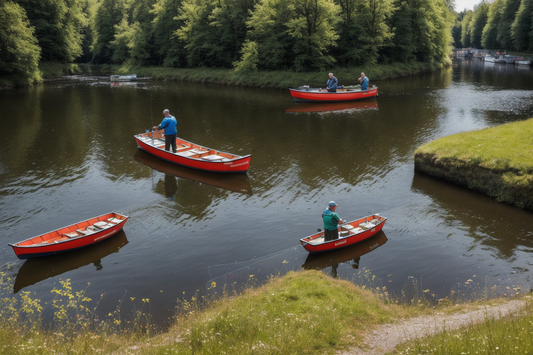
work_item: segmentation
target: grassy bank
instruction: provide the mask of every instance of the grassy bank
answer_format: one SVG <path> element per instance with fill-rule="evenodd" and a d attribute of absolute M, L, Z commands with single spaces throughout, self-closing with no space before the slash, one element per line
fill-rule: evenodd
<path fill-rule="evenodd" d="M 178 307 L 182 312 L 164 334 L 151 335 L 145 313 L 140 309 L 130 317 L 120 314 L 120 308 L 105 320 L 97 320 L 94 311 L 88 308 L 84 291 L 74 291 L 68 281 L 61 281 L 62 287 L 51 291 L 57 296 L 50 304 L 44 305 L 26 293 L 0 299 L 0 354 L 85 354 L 89 353 L 120 354 L 335 354 L 337 350 L 363 344 L 364 336 L 380 325 L 415 316 L 434 314 L 436 310 L 443 315 L 466 311 L 472 308 L 470 304 L 452 305 L 446 302 L 436 307 L 420 301 L 410 306 L 398 305 L 388 299 L 385 292 L 356 286 L 350 282 L 331 278 L 318 271 L 290 272 L 281 278 L 274 278 L 262 287 L 249 289 L 239 296 L 221 298 L 200 309 L 198 299 L 179 303 Z M 514 338 L 504 338 L 510 326 L 506 319 L 498 322 L 486 319 L 490 327 L 475 331 L 479 339 L 496 345 L 507 342 L 515 347 Z M 528 311 L 518 324 L 527 326 L 525 331 L 517 332 L 521 336 L 531 335 L 533 316 Z M 453 343 L 457 336 L 454 332 L 435 337 L 435 341 Z M 51 325 L 43 323 L 41 314 L 47 307 L 54 315 Z M 532 353 L 533 344 L 529 341 L 518 344 L 520 353 Z M 409 346 L 426 349 L 429 340 L 425 339 Z M 133 325 L 127 329 L 122 326 L 127 317 Z M 150 300 L 142 300 L 143 305 Z"/>
<path fill-rule="evenodd" d="M 470 132 L 466 132 L 441 138 L 422 146 L 415 151 L 415 170 L 431 176 L 437 177 L 485 194 L 501 202 L 507 203 L 524 209 L 533 210 L 533 139 L 531 133 L 533 129 L 533 118 L 528 120 Z"/>
<path fill-rule="evenodd" d="M 289 71 L 277 71 L 239 72 L 229 69 L 217 69 L 205 68 L 183 69 L 155 67 L 134 67 L 111 65 L 69 64 L 51 63 L 44 62 L 39 65 L 40 76 L 32 79 L 23 79 L 12 77 L 0 77 L 0 86 L 7 87 L 25 85 L 42 82 L 42 80 L 52 80 L 67 75 L 78 74 L 91 75 L 136 74 L 140 77 L 150 77 L 162 80 L 174 80 L 238 86 L 286 89 L 290 87 L 297 87 L 303 85 L 324 86 L 327 79 L 328 71 L 320 72 L 300 73 Z M 351 85 L 358 84 L 358 79 L 363 71 L 374 81 L 426 73 L 441 69 L 444 65 L 429 63 L 399 63 L 391 65 L 376 65 L 369 67 L 331 69 L 339 79 L 339 85 Z"/>
<path fill-rule="evenodd" d="M 238 72 L 228 69 L 213 69 L 207 68 L 185 69 L 161 68 L 140 68 L 114 67 L 115 72 L 122 74 L 135 73 L 139 76 L 146 76 L 161 79 L 197 82 L 226 85 L 252 87 L 286 89 L 290 87 L 294 88 L 303 85 L 308 85 L 318 87 L 324 86 L 328 78 L 328 71 L 320 72 L 299 73 L 290 71 L 276 71 Z M 442 68 L 442 65 L 436 65 L 429 63 L 398 63 L 391 65 L 375 65 L 370 67 L 340 68 L 331 70 L 339 80 L 339 85 L 356 85 L 361 72 L 365 72 L 371 81 L 388 79 L 431 72 Z"/>

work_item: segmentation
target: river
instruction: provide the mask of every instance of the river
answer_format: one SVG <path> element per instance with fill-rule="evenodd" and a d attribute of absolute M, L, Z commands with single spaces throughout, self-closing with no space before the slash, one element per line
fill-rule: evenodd
<path fill-rule="evenodd" d="M 111 85 L 107 77 L 73 77 L 25 88 L 0 90 L 1 129 L 4 134 L 0 142 L 0 272 L 4 273 L 2 298 L 28 291 L 44 303 L 53 300 L 52 289 L 61 287 L 60 281 L 69 279 L 75 291 L 85 290 L 102 319 L 121 306 L 123 314 L 142 306 L 141 299 L 149 299 L 152 322 L 162 327 L 173 314 L 178 299 L 239 290 L 248 285 L 260 285 L 271 275 L 282 275 L 289 271 L 312 268 L 370 287 L 384 288 L 396 298 L 481 298 L 487 290 L 508 294 L 531 287 L 531 262 L 533 254 L 533 214 L 494 201 L 482 195 L 414 172 L 413 151 L 424 143 L 446 135 L 533 118 L 533 69 L 510 65 L 485 63 L 475 60 L 454 60 L 453 67 L 431 74 L 369 83 L 379 85 L 379 98 L 340 105 L 295 104 L 287 90 L 269 90 L 149 80 Z M 235 176 L 204 174 L 162 163 L 138 149 L 133 136 L 161 122 L 165 107 L 178 119 L 178 136 L 212 148 L 252 157 L 249 174 Z M 19 260 L 8 244 L 110 211 L 126 213 L 130 218 L 122 233 L 96 245 L 74 252 L 33 260 Z M 321 213 L 331 199 L 337 202 L 340 217 L 350 220 L 377 212 L 388 218 L 382 233 L 362 246 L 313 258 L 300 245 L 298 240 L 322 228 Z"/>

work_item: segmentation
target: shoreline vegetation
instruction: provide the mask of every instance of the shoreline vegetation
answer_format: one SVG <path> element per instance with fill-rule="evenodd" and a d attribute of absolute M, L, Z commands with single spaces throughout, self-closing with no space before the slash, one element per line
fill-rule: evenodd
<path fill-rule="evenodd" d="M 533 128 L 533 118 L 525 120 L 479 130 L 466 132 L 440 138 L 418 148 L 414 154 L 415 170 L 424 174 L 439 178 L 487 195 L 499 202 L 503 202 L 522 209 L 533 210 L 533 140 L 530 135 Z"/>
<path fill-rule="evenodd" d="M 223 295 L 217 299 L 206 300 L 193 297 L 190 301 L 178 301 L 179 312 L 165 332 L 158 334 L 153 333 L 149 324 L 149 300 L 142 298 L 142 306 L 130 316 L 120 313 L 120 307 L 104 321 L 97 320 L 94 311 L 87 307 L 89 300 L 83 291 L 74 291 L 69 280 L 61 281 L 62 288 L 51 290 L 57 297 L 46 306 L 26 292 L 3 298 L 0 304 L 0 354 L 81 354 L 92 353 L 117 354 L 335 354 L 342 350 L 349 351 L 356 349 L 370 350 L 365 339 L 382 326 L 426 319 L 430 322 L 442 322 L 461 314 L 465 320 L 461 328 L 446 326 L 443 332 L 429 337 L 422 333 L 400 345 L 400 354 L 423 353 L 446 354 L 473 354 L 481 348 L 483 353 L 493 353 L 493 349 L 502 349 L 503 353 L 530 353 L 533 349 L 531 338 L 533 319 L 529 297 L 520 293 L 520 289 L 511 289 L 507 297 L 516 298 L 519 294 L 523 307 L 505 317 L 492 317 L 487 314 L 475 324 L 467 319 L 472 312 L 506 305 L 510 299 L 489 299 L 495 288 L 484 290 L 485 300 L 461 302 L 459 295 L 439 300 L 437 304 L 428 301 L 427 293 L 415 295 L 404 303 L 389 296 L 385 287 L 357 286 L 350 281 L 331 278 L 318 270 L 292 272 L 282 277 L 272 277 L 264 286 L 247 288 L 241 295 Z M 55 315 L 50 325 L 44 324 L 42 313 L 47 309 Z M 0 275 L 4 290 L 9 282 L 4 275 Z M 403 339 L 402 334 L 395 334 L 396 339 Z M 131 323 L 127 329 L 124 323 Z"/>
<path fill-rule="evenodd" d="M 148 77 L 160 80 L 170 80 L 236 86 L 281 89 L 296 88 L 303 85 L 309 85 L 317 87 L 325 86 L 328 76 L 328 71 L 312 72 L 277 71 L 236 71 L 232 69 L 202 68 L 188 68 L 136 67 L 113 65 L 65 64 L 49 62 L 44 62 L 39 65 L 40 75 L 35 84 L 50 80 L 55 80 L 64 76 L 73 75 L 94 75 L 135 74 L 139 77 Z M 340 85 L 356 85 L 361 72 L 365 72 L 371 81 L 371 86 L 376 81 L 429 73 L 452 65 L 449 59 L 445 64 L 435 63 L 422 63 L 418 62 L 383 65 L 378 64 L 370 66 L 347 68 L 334 68 L 330 70 L 339 80 Z M 33 85 L 25 81 L 21 82 L 14 78 L 6 77 L 0 77 L 0 86 L 5 87 Z"/>

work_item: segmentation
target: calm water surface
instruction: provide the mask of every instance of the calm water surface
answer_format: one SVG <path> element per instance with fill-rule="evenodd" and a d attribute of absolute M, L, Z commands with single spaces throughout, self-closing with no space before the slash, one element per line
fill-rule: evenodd
<path fill-rule="evenodd" d="M 171 315 L 178 299 L 220 291 L 224 284 L 235 290 L 251 282 L 259 285 L 270 275 L 301 269 L 322 269 L 327 273 L 359 283 L 369 282 L 368 275 L 376 275 L 373 286 L 384 286 L 395 295 L 426 290 L 436 298 L 469 291 L 469 285 L 507 287 L 532 286 L 533 222 L 532 214 L 414 172 L 413 153 L 418 146 L 439 137 L 533 117 L 533 71 L 529 68 L 456 60 L 452 68 L 429 75 L 380 82 L 378 99 L 340 105 L 294 104 L 288 90 L 247 89 L 174 82 L 148 81 L 113 86 L 104 78 L 73 78 L 28 88 L 0 91 L 0 127 L 4 133 L 0 146 L 0 268 L 9 278 L 4 285 L 11 292 L 30 291 L 44 302 L 52 299 L 51 289 L 60 287 L 59 281 L 70 279 L 75 290 L 87 289 L 88 296 L 99 302 L 98 311 L 103 318 L 123 301 L 122 313 L 139 306 L 141 298 L 149 298 L 155 323 L 162 326 Z M 138 150 L 133 136 L 161 121 L 164 107 L 178 118 L 178 135 L 190 141 L 237 154 L 253 154 L 248 175 L 224 176 L 200 173 L 161 162 Z M 18 260 L 8 244 L 113 210 L 123 212 L 131 217 L 123 232 L 106 241 L 80 251 L 34 260 Z M 350 220 L 376 212 L 389 218 L 382 234 L 357 247 L 313 258 L 300 246 L 298 240 L 322 227 L 320 215 L 329 200 L 336 200 L 340 217 Z"/>

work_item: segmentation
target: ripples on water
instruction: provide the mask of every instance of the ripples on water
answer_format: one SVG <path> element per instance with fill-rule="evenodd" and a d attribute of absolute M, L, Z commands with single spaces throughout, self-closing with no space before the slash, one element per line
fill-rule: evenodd
<path fill-rule="evenodd" d="M 91 282 L 87 295 L 97 301 L 104 292 L 99 308 L 102 315 L 114 310 L 121 298 L 150 298 L 155 322 L 163 325 L 178 298 L 215 291 L 223 280 L 230 280 L 236 289 L 251 282 L 259 284 L 272 274 L 282 274 L 306 265 L 360 283 L 367 282 L 369 272 L 377 283 L 396 295 L 429 290 L 439 298 L 474 284 L 504 286 L 529 283 L 532 224 L 531 214 L 499 203 L 464 189 L 414 173 L 413 152 L 420 145 L 441 136 L 533 117 L 531 70 L 485 68 L 474 62 L 456 62 L 453 68 L 429 75 L 379 82 L 380 96 L 359 108 L 359 103 L 318 111 L 316 105 L 294 104 L 287 90 L 266 90 L 152 81 L 113 86 L 103 79 L 56 82 L 29 88 L 0 91 L 0 106 L 8 119 L 0 121 L 0 128 L 11 133 L 0 142 L 0 185 L 1 265 L 13 278 L 13 289 L 31 291 L 44 301 L 51 300 L 50 290 L 62 279 L 70 278 L 76 290 Z M 187 170 L 171 170 L 138 154 L 133 135 L 160 123 L 164 107 L 178 118 L 178 135 L 207 146 L 239 154 L 252 154 L 251 168 L 245 179 L 212 178 L 209 174 L 189 174 Z M 54 256 L 49 261 L 59 272 L 37 273 L 47 263 L 19 261 L 7 244 L 112 210 L 130 215 L 123 237 L 79 254 Z M 388 217 L 383 234 L 370 244 L 321 258 L 310 258 L 297 241 L 323 227 L 320 216 L 329 200 L 336 200 L 341 218 L 353 219 L 376 212 Z M 212 281 L 217 281 L 217 288 L 209 290 Z M 123 305 L 124 313 L 134 305 Z"/>

